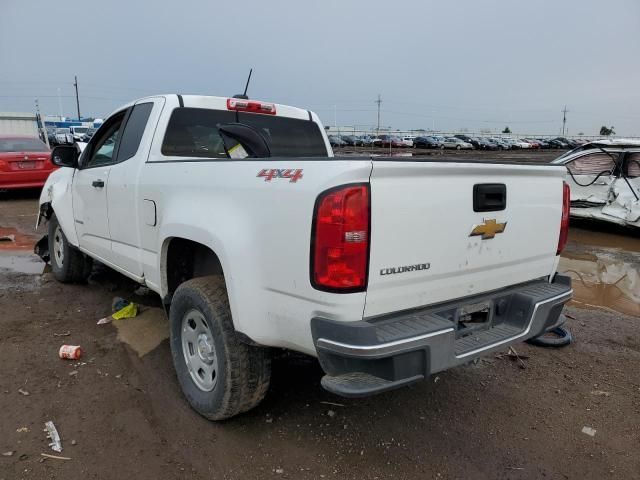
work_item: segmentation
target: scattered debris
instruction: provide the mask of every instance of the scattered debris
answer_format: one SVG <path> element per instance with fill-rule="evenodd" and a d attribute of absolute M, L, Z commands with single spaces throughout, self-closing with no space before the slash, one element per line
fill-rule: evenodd
<path fill-rule="evenodd" d="M 510 347 L 507 353 L 503 354 L 496 355 L 495 358 L 505 358 L 505 357 L 518 362 L 518 366 L 522 369 L 526 369 L 526 365 L 523 360 L 530 357 L 526 355 L 521 355 L 512 347 Z"/>
<path fill-rule="evenodd" d="M 73 377 L 76 376 L 77 376 L 78 372 L 77 370 L 70 371 L 68 375 Z"/>
<path fill-rule="evenodd" d="M 0 242 L 15 242 L 15 235 L 11 234 L 10 235 L 6 235 L 0 236 Z"/>
<path fill-rule="evenodd" d="M 30 394 L 29 392 L 21 388 L 19 390 L 18 388 L 18 393 L 19 393 L 24 396 L 29 396 Z"/>
<path fill-rule="evenodd" d="M 563 314 L 566 316 L 564 317 L 574 320 L 577 318 L 567 313 Z"/>
<path fill-rule="evenodd" d="M 434 379 L 434 383 L 437 383 L 440 379 L 440 377 L 439 376 L 435 376 Z"/>
<path fill-rule="evenodd" d="M 82 353 L 81 347 L 76 345 L 61 345 L 59 352 L 59 357 L 62 359 L 77 360 L 81 357 Z"/>
<path fill-rule="evenodd" d="M 509 470 L 524 470 L 524 468 L 522 467 L 505 467 Z"/>
<path fill-rule="evenodd" d="M 17 429 L 16 430 L 17 433 L 24 433 L 29 432 L 29 429 L 25 426 L 26 427 L 21 427 Z"/>
<path fill-rule="evenodd" d="M 120 297 L 115 297 L 112 302 L 112 313 L 111 315 L 98 320 L 97 325 L 102 325 L 111 323 L 114 320 L 118 320 L 136 317 L 138 314 L 138 305 L 133 302 L 130 302 Z"/>
<path fill-rule="evenodd" d="M 71 445 L 75 446 L 76 444 L 77 446 L 77 441 L 74 439 L 71 440 Z"/>
<path fill-rule="evenodd" d="M 320 401 L 319 403 L 327 405 L 329 405 L 341 407 L 345 407 L 345 405 L 343 404 L 333 402 L 325 401 Z"/>
<path fill-rule="evenodd" d="M 606 391 L 599 390 L 598 390 L 591 391 L 591 394 L 597 396 L 603 396 L 608 397 L 612 394 L 610 392 Z"/>
<path fill-rule="evenodd" d="M 284 469 L 280 468 L 276 468 L 275 471 L 276 474 L 282 474 L 284 473 Z"/>
<path fill-rule="evenodd" d="M 13 451 L 6 451 L 8 452 L 4 452 L 3 451 L 2 456 L 10 457 L 8 456 L 13 456 L 15 452 Z"/>
<path fill-rule="evenodd" d="M 52 421 L 47 421 L 45 424 L 45 432 L 47 432 L 47 436 L 51 441 L 49 445 L 51 449 L 59 453 L 62 452 L 62 445 L 60 437 L 56 428 Z"/>
<path fill-rule="evenodd" d="M 335 411 L 331 410 L 330 409 L 327 413 L 327 415 L 331 418 L 335 417 L 336 413 Z"/>
<path fill-rule="evenodd" d="M 272 417 L 268 417 L 266 420 L 266 423 L 273 423 L 273 419 Z"/>
<path fill-rule="evenodd" d="M 582 431 L 582 433 L 586 434 L 592 437 L 594 437 L 596 433 L 596 429 L 586 426 L 584 426 L 581 431 Z"/>
<path fill-rule="evenodd" d="M 53 333 L 53 336 L 56 337 L 62 337 L 69 336 L 71 334 L 70 331 L 66 331 L 68 332 L 58 333 Z"/>
<path fill-rule="evenodd" d="M 41 456 L 48 459 L 63 460 L 71 460 L 71 458 L 67 457 L 51 455 L 49 454 L 41 453 Z"/>
<path fill-rule="evenodd" d="M 114 320 L 118 320 L 123 319 L 136 317 L 138 313 L 138 309 L 137 304 L 131 302 L 114 312 L 111 316 Z"/>

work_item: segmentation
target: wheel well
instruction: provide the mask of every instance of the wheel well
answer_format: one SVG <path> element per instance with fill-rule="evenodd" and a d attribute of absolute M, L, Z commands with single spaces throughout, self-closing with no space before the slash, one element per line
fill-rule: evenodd
<path fill-rule="evenodd" d="M 209 275 L 224 275 L 220 261 L 217 255 L 208 247 L 202 244 L 189 240 L 181 238 L 172 238 L 167 248 L 166 261 L 166 277 L 168 293 L 167 300 L 169 300 L 180 284 L 193 278 Z"/>

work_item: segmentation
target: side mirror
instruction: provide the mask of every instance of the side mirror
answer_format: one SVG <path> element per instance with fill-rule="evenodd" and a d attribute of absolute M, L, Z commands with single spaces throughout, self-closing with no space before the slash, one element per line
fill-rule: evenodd
<path fill-rule="evenodd" d="M 51 155 L 51 160 L 53 164 L 58 166 L 63 167 L 77 168 L 79 155 L 78 149 L 74 146 L 57 146 L 52 149 Z"/>

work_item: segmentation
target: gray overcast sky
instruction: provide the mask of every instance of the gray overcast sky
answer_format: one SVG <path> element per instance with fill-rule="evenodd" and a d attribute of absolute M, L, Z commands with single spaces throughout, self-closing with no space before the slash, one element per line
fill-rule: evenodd
<path fill-rule="evenodd" d="M 63 115 L 74 115 L 73 75 L 79 75 L 81 114 L 102 117 L 129 100 L 155 93 L 191 93 L 230 96 L 242 90 L 250 66 L 255 70 L 249 91 L 250 97 L 314 109 L 326 124 L 334 124 L 334 112 L 339 125 L 375 125 L 377 95 L 382 94 L 382 125 L 396 128 L 501 129 L 507 124 L 520 133 L 559 133 L 563 106 L 567 104 L 569 133 L 597 134 L 601 125 L 614 125 L 619 135 L 640 135 L 640 2 L 636 0 L 536 0 L 385 1 L 234 0 L 229 2 L 196 0 L 142 2 L 133 0 L 0 0 L 0 111 L 32 111 L 37 96 L 45 113 L 58 114 L 57 88 L 61 91 Z"/>

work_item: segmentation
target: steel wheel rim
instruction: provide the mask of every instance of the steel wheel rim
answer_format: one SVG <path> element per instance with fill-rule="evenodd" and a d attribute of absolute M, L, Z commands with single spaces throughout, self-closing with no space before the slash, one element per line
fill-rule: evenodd
<path fill-rule="evenodd" d="M 186 366 L 193 381 L 200 390 L 208 392 L 215 388 L 217 381 L 218 363 L 214 340 L 209 323 L 201 312 L 196 309 L 191 309 L 185 313 L 182 320 L 181 331 L 181 340 L 183 355 Z"/>
<path fill-rule="evenodd" d="M 64 262 L 64 239 L 62 231 L 60 227 L 61 226 L 57 226 L 54 232 L 53 245 L 53 255 L 55 259 L 58 266 L 62 267 Z"/>

